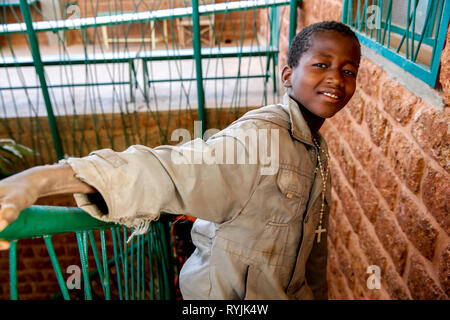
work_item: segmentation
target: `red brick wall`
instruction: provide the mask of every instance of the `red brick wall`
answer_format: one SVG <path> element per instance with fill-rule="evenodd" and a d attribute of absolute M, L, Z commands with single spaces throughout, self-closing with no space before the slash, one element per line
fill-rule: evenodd
<path fill-rule="evenodd" d="M 444 110 L 428 104 L 394 80 L 376 64 L 363 57 L 359 72 L 357 90 L 349 105 L 332 119 L 326 121 L 322 131 L 330 145 L 333 205 L 329 228 L 329 264 L 327 275 L 331 299 L 449 299 L 450 293 L 450 221 L 449 217 L 450 207 L 450 150 L 449 141 L 450 107 L 450 71 L 449 67 L 450 49 L 448 45 L 442 55 L 440 81 L 442 85 L 445 106 Z M 304 26 L 324 20 L 341 20 L 342 0 L 327 0 L 319 1 L 305 0 L 299 8 L 298 21 L 298 31 Z M 381 288 L 369 290 L 366 284 L 370 274 L 366 272 L 368 265 L 378 265 L 381 270 Z M 281 52 L 286 52 L 288 31 L 284 31 L 280 46 Z M 280 59 L 280 67 L 287 60 L 284 54 Z"/>

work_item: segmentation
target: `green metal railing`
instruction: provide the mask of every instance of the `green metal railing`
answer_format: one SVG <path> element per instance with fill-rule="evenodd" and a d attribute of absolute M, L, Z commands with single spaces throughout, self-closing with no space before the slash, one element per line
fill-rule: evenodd
<path fill-rule="evenodd" d="M 297 0 L 213 1 L 208 0 L 180 1 L 168 0 L 54 1 L 47 7 L 39 1 L 14 0 L 0 3 L 0 137 L 10 138 L 35 150 L 35 155 L 25 157 L 24 167 L 50 163 L 67 156 L 81 157 L 96 149 L 111 148 L 119 151 L 133 144 L 152 146 L 177 142 L 170 141 L 170 131 L 181 126 L 195 133 L 194 120 L 202 122 L 201 133 L 210 128 L 223 128 L 250 108 L 280 101 L 280 93 L 277 89 L 278 40 L 282 23 L 289 23 L 289 39 L 294 38 L 296 27 Z M 34 206 L 21 213 L 20 217 L 0 234 L 0 239 L 10 240 L 10 299 L 20 299 L 17 280 L 18 245 L 23 239 L 42 238 L 45 243 L 60 289 L 52 298 L 75 299 L 96 299 L 173 299 L 175 273 L 167 218 L 151 223 L 149 231 L 126 242 L 132 230 L 92 219 L 87 213 L 75 208 Z M 62 234 L 75 235 L 81 267 L 83 288 L 82 293 L 67 287 L 53 241 Z M 188 31 L 190 43 L 182 44 L 179 30 Z M 192 19 L 192 23 L 182 28 L 181 19 Z M 100 283 L 101 293 L 95 290 L 92 283 Z M 211 36 L 206 39 L 202 36 L 206 27 Z M 280 19 L 281 16 L 290 16 L 290 21 Z M 290 8 L 294 10 L 288 15 L 283 14 Z"/>
<path fill-rule="evenodd" d="M 362 44 L 379 53 L 434 88 L 435 87 L 440 63 L 440 55 L 443 48 L 450 16 L 450 0 L 410 0 L 406 1 L 386 0 L 354 0 L 344 0 L 343 6 L 342 21 L 352 27 L 357 34 Z"/>
<path fill-rule="evenodd" d="M 22 118 L 26 114 L 35 119 L 30 127 L 34 136 L 30 146 L 42 155 L 31 160 L 33 164 L 49 163 L 68 155 L 83 156 L 93 149 L 109 147 L 122 149 L 136 143 L 148 145 L 155 142 L 149 140 L 148 123 L 157 122 L 159 139 L 155 145 L 169 143 L 169 128 L 175 123 L 185 122 L 180 119 L 182 112 L 193 118 L 186 126 L 191 132 L 193 120 L 202 122 L 202 131 L 223 125 L 220 119 L 222 113 L 227 112 L 227 123 L 239 116 L 239 108 L 255 107 L 280 100 L 276 91 L 280 10 L 286 10 L 286 4 L 296 8 L 297 1 L 281 0 L 229 1 L 219 2 L 202 0 L 192 2 L 192 6 L 183 0 L 180 8 L 174 0 L 132 1 L 131 5 L 120 0 L 107 1 L 107 10 L 97 2 L 77 1 L 67 2 L 61 9 L 54 0 L 52 9 L 46 11 L 36 2 L 20 1 L 21 7 L 3 6 L 2 22 L 15 18 L 15 23 L 0 24 L 0 36 L 4 36 L 7 44 L 0 52 L 0 76 L 4 76 L 0 90 L 3 118 Z M 192 19 L 191 31 L 193 48 L 185 48 L 180 43 L 180 18 Z M 119 117 L 124 141 L 119 141 L 107 124 L 104 115 L 110 113 Z M 49 34 L 56 38 L 54 46 L 56 54 L 42 53 L 42 39 Z M 89 142 L 83 132 L 86 114 L 92 114 L 94 123 L 93 138 Z M 26 55 L 16 52 L 14 40 L 26 34 Z M 52 136 L 56 160 L 43 130 L 47 125 L 40 116 L 47 117 Z M 209 19 L 210 41 L 205 42 L 201 37 L 204 20 L 199 24 L 200 18 Z M 25 142 L 19 134 L 11 129 L 11 125 L 3 121 L 4 130 L 17 142 Z M 155 49 L 146 41 L 156 33 L 161 37 L 159 47 Z M 161 111 L 179 114 L 162 125 L 160 117 Z M 213 110 L 217 123 L 206 124 L 205 109 Z M 104 39 L 107 34 L 113 39 L 119 38 L 124 41 L 105 46 Z M 274 94 L 269 102 L 267 86 L 269 80 L 273 82 Z M 61 18 L 48 17 L 48 11 L 62 11 Z M 71 37 L 79 39 L 80 45 L 69 45 L 66 40 Z M 28 110 L 16 102 L 19 94 L 28 106 Z M 146 112 L 144 126 L 137 117 Z M 80 8 L 76 15 L 67 8 Z M 74 139 L 76 131 L 82 133 L 80 138 Z M 267 32 L 259 32 L 265 23 Z M 291 37 L 296 23 L 291 23 Z M 58 126 L 65 126 L 65 131 L 58 130 Z M 257 93 L 253 90 L 258 86 L 262 89 Z M 137 43 L 131 43 L 131 38 L 138 39 Z M 35 76 L 30 72 L 34 66 Z M 26 21 L 21 21 L 20 14 Z"/>
<path fill-rule="evenodd" d="M 169 235 L 168 220 L 163 218 L 150 224 L 150 228 L 145 235 L 138 235 L 134 237 L 127 243 L 129 232 L 128 228 L 112 223 L 106 223 L 95 219 L 81 209 L 68 207 L 33 206 L 21 212 L 17 220 L 12 223 L 0 233 L 0 239 L 10 241 L 9 257 L 10 265 L 10 296 L 13 301 L 19 299 L 17 284 L 17 244 L 21 239 L 36 238 L 43 238 L 61 291 L 52 297 L 57 299 L 60 295 L 64 300 L 70 300 L 71 296 L 52 243 L 52 236 L 67 233 L 75 233 L 78 245 L 82 275 L 84 298 L 89 300 L 93 298 L 93 290 L 91 284 L 92 278 L 97 276 L 104 295 L 100 297 L 110 301 L 114 289 L 114 296 L 121 300 L 164 299 L 174 299 L 174 265 L 171 248 L 171 241 Z M 96 268 L 89 268 L 89 254 L 94 257 Z M 112 242 L 112 248 L 108 252 L 106 237 L 108 232 Z M 94 232 L 98 232 L 100 236 L 100 242 L 95 236 Z M 99 241 L 101 248 L 100 253 L 96 245 Z M 115 276 L 114 280 L 110 270 L 114 270 Z M 115 285 L 111 289 L 113 280 Z"/>

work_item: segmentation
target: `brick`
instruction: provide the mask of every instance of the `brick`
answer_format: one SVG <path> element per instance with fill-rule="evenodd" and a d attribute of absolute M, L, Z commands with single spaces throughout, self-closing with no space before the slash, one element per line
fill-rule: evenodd
<path fill-rule="evenodd" d="M 365 114 L 365 118 L 371 139 L 375 145 L 379 147 L 383 153 L 383 154 L 387 154 L 388 146 L 390 143 L 390 139 L 392 131 L 392 126 L 388 120 L 378 108 L 373 104 L 367 103 Z"/>
<path fill-rule="evenodd" d="M 377 265 L 381 270 L 382 274 L 384 273 L 386 268 L 387 258 L 383 250 L 381 245 L 378 241 L 377 237 L 372 230 L 370 230 L 369 224 L 363 220 L 362 221 L 358 235 L 359 235 L 360 243 L 361 248 L 367 258 L 368 263 L 371 265 Z"/>
<path fill-rule="evenodd" d="M 378 99 L 380 82 L 380 78 L 382 73 L 381 69 L 375 64 L 368 59 L 361 56 L 361 61 L 360 66 L 357 77 L 357 84 L 358 88 L 363 89 L 361 90 L 372 98 Z"/>
<path fill-rule="evenodd" d="M 336 243 L 337 235 L 336 227 L 336 223 L 333 217 L 330 216 L 328 220 L 328 239 L 334 244 Z"/>
<path fill-rule="evenodd" d="M 19 257 L 30 258 L 34 258 L 35 255 L 32 247 L 18 247 L 17 252 L 17 256 Z"/>
<path fill-rule="evenodd" d="M 358 232 L 360 224 L 362 212 L 362 209 L 360 208 L 358 203 L 348 187 L 344 186 L 341 191 L 340 198 L 343 199 L 342 202 L 343 211 L 344 211 L 354 231 Z"/>
<path fill-rule="evenodd" d="M 403 192 L 402 191 L 398 206 L 395 212 L 399 224 L 404 232 L 414 245 L 421 253 L 425 257 L 430 260 L 433 258 L 435 249 L 438 232 L 433 226 L 428 216 L 414 203 L 412 199 Z"/>
<path fill-rule="evenodd" d="M 353 295 L 355 300 L 364 300 L 368 299 L 366 297 L 365 291 L 361 285 L 357 284 L 354 287 L 353 291 L 352 289 Z"/>
<path fill-rule="evenodd" d="M 429 268 L 421 257 L 414 253 L 411 258 L 410 267 L 408 276 L 407 280 L 407 284 L 411 293 L 413 299 L 422 300 L 445 300 L 449 298 L 440 287 L 433 278 L 430 274 Z"/>
<path fill-rule="evenodd" d="M 450 35 L 449 37 L 450 31 L 450 25 L 448 30 L 447 28 L 447 33 L 446 42 L 445 46 L 441 54 L 440 67 L 440 75 L 439 79 L 443 89 L 443 101 L 447 108 L 450 104 Z"/>
<path fill-rule="evenodd" d="M 376 221 L 374 225 L 376 233 L 380 241 L 385 249 L 390 255 L 394 263 L 396 269 L 399 274 L 403 275 L 405 268 L 408 250 L 408 245 L 407 241 L 403 235 L 400 228 L 397 226 L 394 215 L 392 212 L 381 209 L 377 212 Z"/>
<path fill-rule="evenodd" d="M 354 119 L 356 120 L 358 124 L 362 123 L 365 105 L 365 101 L 361 96 L 360 92 L 361 88 L 357 88 L 353 96 L 346 106 L 346 108 Z"/>
<path fill-rule="evenodd" d="M 365 173 L 360 170 L 356 171 L 355 186 L 354 190 L 359 203 L 362 208 L 364 213 L 371 223 L 375 222 L 377 213 L 379 208 L 379 197 L 376 190 L 370 182 L 369 177 Z"/>
<path fill-rule="evenodd" d="M 393 210 L 396 202 L 398 190 L 398 184 L 395 176 L 392 172 L 391 168 L 384 159 L 374 152 L 373 153 L 373 159 L 369 166 L 369 173 L 373 183 L 382 195 L 386 201 L 388 205 L 390 210 Z"/>
<path fill-rule="evenodd" d="M 341 20 L 342 12 L 342 3 L 329 0 L 324 0 L 326 1 L 314 1 L 322 4 L 320 8 L 321 9 L 320 14 L 320 19 L 324 21 L 334 20 L 335 21 L 339 21 Z"/>
<path fill-rule="evenodd" d="M 340 265 L 338 259 L 336 250 L 333 244 L 329 244 L 328 252 L 327 275 L 327 279 L 328 285 L 331 290 L 329 290 L 329 299 L 351 299 L 352 297 L 346 281 L 345 277 L 339 269 L 338 266 Z"/>
<path fill-rule="evenodd" d="M 397 132 L 393 135 L 389 153 L 392 165 L 395 171 L 402 181 L 404 181 L 411 191 L 415 193 L 419 193 L 420 185 L 425 165 L 425 161 L 420 151 L 416 146 L 400 133 Z"/>
<path fill-rule="evenodd" d="M 366 272 L 366 268 L 368 265 L 367 261 L 365 261 L 364 254 L 359 244 L 359 240 L 356 234 L 352 233 L 350 235 L 347 248 L 351 258 L 351 263 L 353 271 L 355 275 L 355 283 L 356 283 L 363 287 L 366 287 L 366 280 L 367 276 Z"/>
<path fill-rule="evenodd" d="M 344 175 L 352 188 L 354 188 L 355 182 L 355 177 L 357 169 L 356 163 L 351 155 L 351 153 L 346 146 L 342 143 L 341 143 L 339 147 L 340 154 L 336 157 L 344 174 Z"/>
<path fill-rule="evenodd" d="M 24 264 L 26 268 L 35 269 L 43 269 L 52 268 L 52 265 L 50 260 L 45 260 L 42 258 L 40 259 L 24 260 Z"/>
<path fill-rule="evenodd" d="M 439 279 L 442 287 L 447 295 L 448 296 L 450 296 L 450 244 L 448 244 L 446 248 L 442 251 L 440 258 L 439 265 Z"/>
<path fill-rule="evenodd" d="M 337 130 L 337 134 L 336 137 L 343 136 L 348 136 L 349 134 L 348 133 L 350 129 L 351 131 L 351 126 L 352 122 L 351 117 L 349 113 L 346 108 L 344 108 L 332 118 L 332 122 L 335 126 Z"/>
<path fill-rule="evenodd" d="M 390 79 L 383 82 L 381 92 L 381 97 L 383 105 L 384 110 L 388 113 L 400 124 L 404 126 L 409 123 L 414 112 L 415 106 L 419 99 L 395 80 L 390 80 Z"/>
<path fill-rule="evenodd" d="M 386 289 L 389 294 L 390 298 L 394 300 L 410 300 L 411 298 L 409 291 L 402 278 L 397 274 L 396 270 L 392 266 L 388 266 L 384 275 L 382 275 L 382 285 L 385 284 Z"/>
<path fill-rule="evenodd" d="M 372 162 L 372 156 L 373 158 L 372 151 L 373 147 L 369 140 L 364 137 L 355 127 L 350 130 L 350 136 L 346 136 L 346 139 L 351 149 L 353 154 L 357 160 L 364 168 L 368 168 L 370 163 Z"/>
<path fill-rule="evenodd" d="M 330 157 L 335 158 L 339 153 L 339 149 L 340 141 L 338 132 L 334 129 L 334 127 L 330 125 L 329 121 L 327 124 L 322 127 L 321 132 L 324 136 L 327 142 L 328 149 Z"/>
<path fill-rule="evenodd" d="M 437 171 L 430 167 L 429 167 L 424 177 L 422 184 L 422 200 L 429 211 L 447 234 L 450 234 L 450 220 L 448 217 L 450 210 L 450 190 L 448 186 L 450 185 L 450 179 L 449 175 Z"/>
<path fill-rule="evenodd" d="M 336 251 L 338 259 L 339 265 L 339 269 L 345 276 L 347 280 L 347 283 L 350 289 L 354 289 L 355 281 L 355 275 L 351 262 L 351 258 L 349 254 L 346 250 L 343 244 L 339 241 L 338 242 L 336 246 Z"/>
<path fill-rule="evenodd" d="M 17 286 L 17 290 L 19 297 L 20 298 L 21 298 L 21 294 L 28 294 L 32 293 L 32 287 L 31 285 L 26 283 L 27 284 L 22 284 L 18 283 Z"/>
<path fill-rule="evenodd" d="M 450 173 L 450 144 L 447 142 L 450 141 L 450 109 L 446 108 L 442 111 L 432 107 L 425 105 L 418 111 L 414 115 L 412 123 L 411 132 L 415 139 L 423 150 L 426 153 L 438 162 L 446 171 Z"/>
<path fill-rule="evenodd" d="M 330 170 L 331 180 L 332 190 L 338 195 L 339 195 L 341 188 L 340 183 L 341 185 L 340 177 L 340 173 L 338 172 L 338 168 L 339 166 L 336 160 L 331 156 L 330 159 Z"/>
<path fill-rule="evenodd" d="M 18 273 L 17 275 L 17 279 L 18 283 L 30 282 L 34 282 L 43 281 L 44 277 L 43 277 L 42 273 L 36 270 L 32 270 L 32 271 Z"/>
<path fill-rule="evenodd" d="M 320 5 L 321 1 L 309 0 L 305 0 L 301 2 L 301 6 L 302 10 L 306 15 L 310 16 L 316 16 L 316 18 L 319 18 L 320 10 Z"/>
<path fill-rule="evenodd" d="M 340 212 L 339 210 L 336 219 L 336 229 L 337 237 L 343 242 L 346 247 L 348 246 L 348 242 L 353 231 L 351 226 L 341 207 L 340 208 Z"/>

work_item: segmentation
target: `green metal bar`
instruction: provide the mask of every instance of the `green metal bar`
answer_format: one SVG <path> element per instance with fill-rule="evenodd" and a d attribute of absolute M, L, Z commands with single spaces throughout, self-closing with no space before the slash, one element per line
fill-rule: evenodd
<path fill-rule="evenodd" d="M 149 228 L 149 230 L 147 233 L 147 245 L 149 264 L 149 272 L 150 278 L 149 282 L 150 288 L 150 299 L 153 300 L 154 300 L 155 297 L 154 292 L 154 283 L 153 264 L 152 245 L 151 232 L 151 228 Z"/>
<path fill-rule="evenodd" d="M 87 247 L 87 242 L 85 238 L 86 234 L 85 232 L 81 233 L 82 232 L 77 232 L 76 234 L 78 246 L 79 247 L 80 259 L 82 267 L 83 272 L 84 284 L 84 290 L 85 298 L 88 300 L 92 300 L 92 296 L 88 271 Z"/>
<path fill-rule="evenodd" d="M 110 288 L 109 277 L 109 271 L 108 264 L 107 251 L 105 237 L 105 232 L 104 230 L 100 230 L 101 243 L 102 253 L 103 270 L 104 278 L 102 284 L 105 289 L 105 299 L 107 300 L 111 300 Z"/>
<path fill-rule="evenodd" d="M 357 14 L 355 24 L 355 28 L 359 28 L 361 24 L 361 16 L 360 12 L 361 8 L 361 0 L 358 0 L 357 9 Z M 352 1 L 350 0 L 351 5 L 351 9 L 353 8 L 352 5 Z M 351 18 L 350 21 L 352 21 Z"/>
<path fill-rule="evenodd" d="M 80 86 L 87 87 L 93 87 L 111 85 L 129 85 L 130 83 L 126 81 L 121 81 L 123 82 L 109 82 L 87 83 L 82 83 L 66 84 L 50 85 L 46 86 L 49 88 L 53 88 L 82 87 Z M 0 87 L 0 91 L 9 90 L 13 90 L 34 89 L 39 89 L 42 87 L 38 85 L 34 85 L 36 86 L 18 86 L 4 87 Z"/>
<path fill-rule="evenodd" d="M 64 298 L 64 300 L 70 300 L 70 298 L 67 287 L 62 274 L 54 249 L 51 239 L 51 238 L 50 234 L 49 236 L 44 236 L 44 241 L 46 245 L 53 267 L 54 270 L 61 290 L 61 292 Z"/>
<path fill-rule="evenodd" d="M 361 26 L 361 27 L 364 26 L 366 37 L 368 34 L 367 24 L 368 14 L 369 14 L 368 11 L 368 0 L 365 0 L 364 8 L 363 13 L 364 18 L 363 23 Z"/>
<path fill-rule="evenodd" d="M 145 236 L 141 236 L 141 276 L 142 282 L 141 280 L 142 290 L 142 294 L 141 299 L 144 300 L 145 298 L 145 249 L 144 251 L 145 243 Z"/>
<path fill-rule="evenodd" d="M 376 31 L 376 37 L 378 42 L 382 41 L 381 40 L 381 28 L 382 16 L 384 1 L 382 0 L 377 0 L 377 4 L 379 9 L 380 7 L 380 12 L 379 17 L 377 14 L 377 19 L 376 24 L 380 23 L 380 28 L 377 28 Z"/>
<path fill-rule="evenodd" d="M 129 295 L 128 276 L 128 253 L 127 234 L 127 229 L 125 228 L 123 228 L 123 233 L 124 257 L 124 271 L 125 291 L 125 299 L 128 300 L 129 300 Z"/>
<path fill-rule="evenodd" d="M 106 295 L 105 289 L 103 285 L 104 279 L 104 278 L 102 270 L 102 265 L 100 261 L 99 255 L 93 232 L 94 231 L 88 231 L 88 236 L 90 240 L 95 262 L 96 262 L 96 267 L 97 269 L 104 294 Z"/>
<path fill-rule="evenodd" d="M 432 54 L 432 66 L 435 66 L 436 70 L 439 68 L 439 62 L 440 58 L 439 55 L 436 55 L 437 49 L 441 40 L 437 38 L 441 38 L 445 37 L 445 32 L 441 33 L 440 35 L 440 30 L 442 22 L 446 22 L 444 24 L 444 28 L 447 28 L 449 20 L 449 18 L 450 12 L 449 14 L 450 6 L 450 1 L 446 1 L 440 6 L 437 21 L 436 33 L 435 34 L 436 41 L 434 42 Z M 441 20 L 443 12 L 444 14 L 445 12 L 444 18 Z M 446 10 L 444 12 L 444 6 L 446 6 Z M 442 45 L 440 51 L 438 52 L 442 52 Z"/>
<path fill-rule="evenodd" d="M 415 32 L 415 31 L 416 11 L 418 3 L 418 0 L 415 0 L 415 4 L 413 9 L 412 18 L 412 26 L 411 49 L 411 58 L 409 59 L 413 60 L 414 50 Z"/>
<path fill-rule="evenodd" d="M 297 4 L 301 4 L 302 1 L 300 0 L 290 0 L 290 13 L 289 32 L 289 47 L 296 34 L 297 22 Z"/>
<path fill-rule="evenodd" d="M 406 48 L 406 54 L 405 52 L 406 59 L 409 59 L 409 31 L 411 19 L 410 14 L 411 0 L 408 0 L 408 7 L 407 18 L 407 22 L 405 30 L 405 34 L 406 38 L 405 42 Z M 397 52 L 399 52 L 401 45 L 400 45 Z"/>
<path fill-rule="evenodd" d="M 131 299 L 129 300 L 135 300 L 134 275 L 134 238 L 135 237 L 131 238 L 131 246 L 130 251 L 131 249 L 130 256 L 130 270 L 131 280 L 130 278 L 131 286 Z"/>
<path fill-rule="evenodd" d="M 140 280 L 141 282 L 141 275 L 140 270 L 141 266 L 140 259 L 140 251 L 141 253 L 140 247 L 141 243 L 140 242 L 140 236 L 139 234 L 136 238 L 136 247 L 137 245 L 136 254 L 136 276 L 137 280 L 136 284 L 137 298 L 138 301 L 140 299 L 141 287 Z"/>
<path fill-rule="evenodd" d="M 165 222 L 160 221 L 159 220 L 158 225 L 160 229 L 160 240 L 162 243 L 162 254 L 165 262 L 164 266 L 166 270 L 167 282 L 167 284 L 166 299 L 170 300 L 173 295 L 174 297 L 175 292 L 170 292 L 172 287 L 169 280 L 173 278 L 172 270 L 170 268 L 173 264 L 170 253 L 170 240 L 168 232 L 166 229 L 167 226 Z"/>
<path fill-rule="evenodd" d="M 386 21 L 384 25 L 384 32 L 381 44 L 384 45 L 387 30 L 390 34 L 391 17 L 392 13 L 392 0 L 389 0 L 388 6 L 387 8 Z M 386 29 L 386 25 L 387 23 L 388 27 Z M 389 47 L 389 40 L 387 46 Z"/>
<path fill-rule="evenodd" d="M 207 77 L 203 78 L 203 80 L 227 80 L 240 78 L 238 79 L 259 78 L 268 78 L 270 77 L 270 73 L 267 74 L 255 75 L 239 75 L 239 77 L 235 76 L 227 76 Z M 148 80 L 148 84 L 153 83 L 171 82 L 190 81 L 197 81 L 197 78 L 173 78 L 171 79 L 160 79 Z"/>
<path fill-rule="evenodd" d="M 27 0 L 20 0 L 20 6 L 26 27 L 32 54 L 37 75 L 38 75 L 47 112 L 47 115 L 52 136 L 54 146 L 57 157 L 59 160 L 64 158 L 64 154 L 62 146 L 58 128 L 54 114 L 49 94 L 40 52 L 39 46 L 36 35 L 33 29 L 32 20 L 30 10 L 28 5 Z"/>
<path fill-rule="evenodd" d="M 199 22 L 198 0 L 192 0 L 192 9 L 193 31 L 193 37 L 192 41 L 194 50 L 194 56 L 196 73 L 197 81 L 197 91 L 198 113 L 198 119 L 201 123 L 201 134 L 202 138 L 206 129 L 205 108 L 205 98 L 203 84 L 202 60 L 201 53 L 200 25 Z"/>
<path fill-rule="evenodd" d="M 426 16 L 422 30 L 420 36 L 417 46 L 416 51 L 412 57 L 412 61 L 415 62 L 417 58 L 418 53 L 422 43 L 425 36 L 426 31 L 429 24 L 430 17 L 432 5 L 432 1 L 429 1 L 427 7 Z"/>
<path fill-rule="evenodd" d="M 9 255 L 9 261 L 10 283 L 10 296 L 11 300 L 18 300 L 17 279 L 17 240 L 15 240 L 10 242 Z"/>
<path fill-rule="evenodd" d="M 118 259 L 117 245 L 116 234 L 116 228 L 112 228 L 110 229 L 111 231 L 113 244 L 114 256 L 114 260 L 116 269 L 116 273 L 118 286 L 119 300 L 123 300 L 122 288 L 121 283 L 120 271 Z"/>
<path fill-rule="evenodd" d="M 20 213 L 19 217 L 4 229 L 0 234 L 0 239 L 11 241 L 15 240 L 72 232 L 77 232 L 86 231 L 103 228 L 109 228 L 117 226 L 115 223 L 108 223 L 95 219 L 81 209 L 74 207 L 41 206 L 35 205 L 24 210 Z"/>
<path fill-rule="evenodd" d="M 155 234 L 155 241 L 157 248 L 158 256 L 163 258 L 161 259 L 157 259 L 161 262 L 160 264 L 160 268 L 162 275 L 162 279 L 158 279 L 158 284 L 162 283 L 162 282 L 166 285 L 162 286 L 159 286 L 160 295 L 160 299 L 163 299 L 163 296 L 166 300 L 168 295 L 167 290 L 164 290 L 169 287 L 169 281 L 167 271 L 167 264 L 165 260 L 163 246 L 163 239 L 160 228 L 160 224 L 158 223 L 154 226 L 156 231 Z"/>

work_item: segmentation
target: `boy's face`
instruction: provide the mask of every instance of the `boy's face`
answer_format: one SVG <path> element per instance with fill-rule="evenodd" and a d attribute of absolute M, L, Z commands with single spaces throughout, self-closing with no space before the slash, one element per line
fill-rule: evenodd
<path fill-rule="evenodd" d="M 359 65 L 360 53 L 358 46 L 355 40 L 350 37 L 334 31 L 318 32 L 312 36 L 310 49 L 303 53 L 299 61 L 298 65 L 294 68 L 287 66 L 282 70 L 282 77 L 284 84 L 288 89 L 288 94 L 312 113 L 317 116 L 323 118 L 327 118 L 331 117 L 343 108 L 351 98 L 355 90 L 356 84 L 356 78 Z"/>

